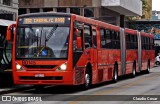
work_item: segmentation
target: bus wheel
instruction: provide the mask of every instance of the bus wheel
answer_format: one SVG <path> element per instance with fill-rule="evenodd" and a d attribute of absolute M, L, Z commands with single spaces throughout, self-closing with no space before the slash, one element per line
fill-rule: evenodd
<path fill-rule="evenodd" d="M 113 80 L 114 84 L 115 83 L 118 81 L 118 73 L 117 69 L 118 71 L 118 66 L 116 64 L 114 67 Z"/>
<path fill-rule="evenodd" d="M 136 66 L 134 62 L 133 66 L 132 75 L 133 78 L 135 78 L 136 74 Z"/>
<path fill-rule="evenodd" d="M 44 89 L 44 85 L 34 85 L 35 90 L 40 91 L 42 91 Z"/>
<path fill-rule="evenodd" d="M 150 72 L 150 63 L 148 62 L 146 73 L 149 74 Z"/>
<path fill-rule="evenodd" d="M 160 65 L 160 62 L 158 61 L 156 61 L 156 65 Z"/>
<path fill-rule="evenodd" d="M 84 87 L 83 86 L 84 90 L 90 89 L 89 88 L 91 85 L 91 74 L 89 70 L 87 69 L 85 74 Z"/>

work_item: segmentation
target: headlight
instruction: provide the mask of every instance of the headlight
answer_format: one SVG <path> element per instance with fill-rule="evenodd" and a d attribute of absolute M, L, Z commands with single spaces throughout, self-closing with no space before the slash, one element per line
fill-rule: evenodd
<path fill-rule="evenodd" d="M 22 67 L 18 64 L 16 66 L 17 71 L 18 70 Z"/>
<path fill-rule="evenodd" d="M 17 63 L 16 64 L 16 69 L 19 70 L 24 70 L 24 68 L 20 65 Z"/>
<path fill-rule="evenodd" d="M 67 62 L 63 64 L 55 70 L 59 71 L 60 70 L 65 71 L 67 67 Z"/>

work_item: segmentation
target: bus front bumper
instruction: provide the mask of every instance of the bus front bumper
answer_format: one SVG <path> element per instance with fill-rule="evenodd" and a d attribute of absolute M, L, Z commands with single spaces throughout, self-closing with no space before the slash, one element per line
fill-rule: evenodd
<path fill-rule="evenodd" d="M 14 83 L 17 84 L 27 84 L 34 85 L 38 84 L 43 85 L 73 85 L 73 72 L 69 71 L 53 71 L 55 72 L 51 71 L 40 72 L 38 71 L 30 71 L 22 72 L 18 71 L 13 73 L 14 79 Z"/>

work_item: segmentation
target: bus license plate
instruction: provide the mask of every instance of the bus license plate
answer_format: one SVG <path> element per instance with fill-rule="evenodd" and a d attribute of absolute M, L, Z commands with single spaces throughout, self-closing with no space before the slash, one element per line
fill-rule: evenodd
<path fill-rule="evenodd" d="M 35 74 L 35 77 L 44 77 L 44 74 Z"/>

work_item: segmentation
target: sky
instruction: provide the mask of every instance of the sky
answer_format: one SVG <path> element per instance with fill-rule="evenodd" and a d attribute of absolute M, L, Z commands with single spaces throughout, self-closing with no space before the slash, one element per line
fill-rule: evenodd
<path fill-rule="evenodd" d="M 160 0 L 152 0 L 152 10 L 160 11 Z"/>

